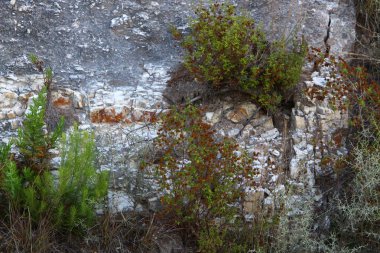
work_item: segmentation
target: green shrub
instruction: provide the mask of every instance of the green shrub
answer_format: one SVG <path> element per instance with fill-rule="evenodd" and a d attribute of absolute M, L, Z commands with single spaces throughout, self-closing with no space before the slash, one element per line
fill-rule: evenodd
<path fill-rule="evenodd" d="M 274 235 L 273 249 L 275 253 L 288 252 L 299 252 L 312 253 L 316 252 L 332 253 L 379 252 L 380 248 L 379 237 L 380 239 L 380 182 L 380 143 L 374 144 L 371 136 L 369 143 L 365 139 L 352 151 L 351 155 L 353 158 L 347 170 L 356 172 L 353 178 L 346 182 L 346 187 L 344 192 L 336 192 L 336 196 L 330 203 L 326 211 L 316 213 L 313 204 L 313 199 L 306 199 L 293 207 L 299 208 L 300 214 L 294 217 L 287 217 L 286 212 L 280 218 L 280 223 L 277 231 Z M 321 217 L 326 216 L 331 222 L 331 226 L 329 230 L 322 233 L 315 229 L 317 224 L 316 217 Z"/>
<path fill-rule="evenodd" d="M 322 252 L 379 252 L 380 248 L 380 191 L 380 124 L 380 86 L 369 78 L 363 67 L 351 66 L 341 58 L 339 62 L 331 55 L 329 59 L 330 66 L 335 66 L 335 70 L 331 70 L 332 79 L 322 90 L 314 88 L 310 89 L 309 95 L 320 100 L 329 99 L 329 102 L 339 110 L 348 111 L 350 123 L 350 129 L 347 143 L 350 153 L 344 158 L 344 163 L 340 162 L 336 164 L 335 168 L 337 175 L 338 188 L 332 187 L 330 191 L 335 190 L 334 194 L 330 193 L 326 196 L 336 196 L 327 213 L 331 218 L 333 236 L 329 238 L 330 243 L 319 243 L 322 247 Z M 323 63 L 325 59 L 317 59 L 318 63 Z"/>
<path fill-rule="evenodd" d="M 23 158 L 24 165 L 29 167 L 37 173 L 41 173 L 49 167 L 49 150 L 55 147 L 58 137 L 62 134 L 64 122 L 62 117 L 56 129 L 51 133 L 46 134 L 45 125 L 45 118 L 47 87 L 45 86 L 38 94 L 37 98 L 33 98 L 33 103 L 28 110 L 31 110 L 27 113 L 23 122 L 23 127 L 19 129 L 16 144 Z"/>
<path fill-rule="evenodd" d="M 10 151 L 12 146 L 12 142 L 7 143 L 9 144 L 5 144 L 1 143 L 0 146 L 0 170 L 4 165 L 9 159 Z"/>
<path fill-rule="evenodd" d="M 61 149 L 61 165 L 58 171 L 58 184 L 54 193 L 56 197 L 54 205 L 57 206 L 56 219 L 59 225 L 71 230 L 74 228 L 79 228 L 82 230 L 89 227 L 94 221 L 96 208 L 100 201 L 104 200 L 108 190 L 108 172 L 103 172 L 97 173 L 95 165 L 95 144 L 93 135 L 85 131 L 81 131 L 75 126 L 73 132 L 69 134 L 68 138 L 63 134 Z"/>
<path fill-rule="evenodd" d="M 62 163 L 58 171 L 58 179 L 54 178 L 50 171 L 46 171 L 38 174 L 34 171 L 28 168 L 24 168 L 20 171 L 15 162 L 11 161 L 6 162 L 4 167 L 1 172 L 2 175 L 1 188 L 11 207 L 28 214 L 36 224 L 45 217 L 51 217 L 53 223 L 56 227 L 68 232 L 75 231 L 80 232 L 92 225 L 95 217 L 95 209 L 105 196 L 108 188 L 108 173 L 97 173 L 94 164 L 94 143 L 92 135 L 86 132 L 82 132 L 75 128 L 66 141 L 65 134 L 62 139 Z"/>
<path fill-rule="evenodd" d="M 158 133 L 156 144 L 163 153 L 157 165 L 154 166 L 161 190 L 164 192 L 163 201 L 166 211 L 173 216 L 173 220 L 190 234 L 199 240 L 199 247 L 205 247 L 204 252 L 219 252 L 215 249 L 220 249 L 222 244 L 223 236 L 229 224 L 241 210 L 239 205 L 244 197 L 244 187 L 249 185 L 252 174 L 251 162 L 244 153 L 239 156 L 234 154 L 238 147 L 232 140 L 226 139 L 219 141 L 215 139 L 211 126 L 202 122 L 201 110 L 191 105 L 181 109 L 172 109 L 163 119 L 162 126 Z"/>
<path fill-rule="evenodd" d="M 351 247 L 361 248 L 361 252 L 380 252 L 380 160 L 380 139 L 377 139 L 377 143 L 362 141 L 353 151 L 352 155 L 354 159 L 351 164 L 352 169 L 354 169 L 355 175 L 343 197 L 338 200 L 337 208 L 339 212 L 339 222 L 336 227 L 342 240 Z"/>
<path fill-rule="evenodd" d="M 3 207 L 8 205 L 5 211 L 9 217 L 16 213 L 21 216 L 21 220 L 26 217 L 35 225 L 46 219 L 56 228 L 64 232 L 82 232 L 93 224 L 96 213 L 96 209 L 107 193 L 108 187 L 108 172 L 97 173 L 95 165 L 95 145 L 93 135 L 85 131 L 80 131 L 76 125 L 69 135 L 62 134 L 64 122 L 63 117 L 54 131 L 50 133 L 45 129 L 45 116 L 48 87 L 52 81 L 52 72 L 49 68 L 44 71 L 45 85 L 33 102 L 25 116 L 22 129 L 20 128 L 15 142 L 22 156 L 22 162 L 10 159 L 10 153 L 12 142 L 7 145 L 0 146 L 0 194 L 3 202 L 5 198 L 7 203 L 1 203 Z M 57 141 L 61 137 L 60 147 L 61 161 L 57 177 L 54 177 L 50 170 L 50 159 L 49 150 L 57 146 Z M 37 57 L 29 56 L 32 62 L 43 72 L 42 63 Z"/>
<path fill-rule="evenodd" d="M 380 70 L 379 72 L 380 61 L 380 0 L 355 0 L 354 2 L 356 6 L 356 13 L 357 31 L 356 29 L 358 43 L 356 43 L 353 58 L 357 60 L 356 63 L 359 65 L 365 65 L 372 76 L 376 80 L 380 81 Z"/>
<path fill-rule="evenodd" d="M 205 82 L 217 89 L 228 87 L 235 87 L 249 93 L 259 104 L 268 110 L 274 110 L 284 99 L 285 93 L 295 86 L 299 79 L 307 47 L 303 41 L 300 45 L 295 42 L 291 46 L 283 39 L 271 43 L 267 40 L 264 32 L 257 26 L 252 18 L 242 15 L 238 15 L 234 6 L 230 4 L 223 4 L 215 3 L 207 7 L 200 6 L 195 9 L 196 17 L 190 25 L 191 30 L 189 34 L 182 39 L 182 45 L 186 52 L 184 63 L 189 72 L 201 81 Z M 177 31 L 173 32 L 175 38 L 182 38 L 182 35 Z"/>

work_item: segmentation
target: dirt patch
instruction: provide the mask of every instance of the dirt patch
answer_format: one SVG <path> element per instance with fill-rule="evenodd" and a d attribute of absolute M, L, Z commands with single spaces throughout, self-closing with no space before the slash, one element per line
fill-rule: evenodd
<path fill-rule="evenodd" d="M 174 105 L 184 104 L 198 97 L 202 97 L 202 101 L 204 102 L 211 92 L 209 88 L 204 84 L 196 81 L 186 69 L 183 65 L 179 65 L 174 71 L 170 73 L 172 78 L 166 83 L 168 84 L 163 94 L 164 98 L 166 99 L 169 104 Z"/>
<path fill-rule="evenodd" d="M 176 105 L 185 104 L 191 101 L 200 103 L 204 106 L 206 106 L 208 110 L 218 109 L 220 106 L 220 101 L 228 101 L 232 103 L 239 103 L 245 101 L 252 101 L 249 95 L 236 89 L 227 89 L 217 90 L 212 88 L 208 85 L 194 79 L 191 75 L 181 63 L 171 74 L 171 79 L 166 83 L 168 84 L 164 92 L 164 98 L 172 105 Z"/>

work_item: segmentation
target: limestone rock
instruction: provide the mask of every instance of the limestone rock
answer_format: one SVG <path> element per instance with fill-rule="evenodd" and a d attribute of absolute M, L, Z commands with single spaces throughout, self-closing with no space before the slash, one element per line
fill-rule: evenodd
<path fill-rule="evenodd" d="M 252 117 L 252 116 L 257 109 L 257 107 L 255 104 L 247 102 L 236 107 L 226 115 L 226 118 L 231 121 L 235 123 L 239 123 Z"/>
<path fill-rule="evenodd" d="M 324 115 L 334 113 L 332 112 L 334 111 L 329 108 L 321 106 L 317 106 L 316 111 L 318 113 Z"/>
<path fill-rule="evenodd" d="M 227 136 L 231 138 L 234 137 L 239 134 L 240 130 L 241 129 L 236 128 L 232 128 L 234 129 L 230 129 L 227 133 Z"/>
<path fill-rule="evenodd" d="M 214 112 L 206 112 L 205 117 L 206 122 L 210 123 L 211 125 L 212 123 L 212 119 L 214 115 Z"/>
<path fill-rule="evenodd" d="M 10 91 L 5 91 L 7 92 L 3 92 L 3 95 L 5 98 L 6 99 L 14 100 L 17 99 L 18 95 L 14 92 Z"/>
<path fill-rule="evenodd" d="M 314 113 L 316 112 L 317 108 L 316 106 L 309 106 L 301 105 L 301 110 L 306 114 Z"/>
<path fill-rule="evenodd" d="M 245 213 L 256 214 L 262 209 L 262 204 L 264 200 L 264 191 L 260 190 L 256 191 L 248 192 L 246 195 L 246 196 L 244 204 L 244 211 Z"/>
<path fill-rule="evenodd" d="M 274 128 L 274 129 L 267 131 L 261 135 L 261 138 L 266 139 L 268 141 L 270 141 L 278 137 L 279 136 L 279 132 L 278 129 Z"/>
<path fill-rule="evenodd" d="M 297 179 L 299 175 L 302 168 L 301 167 L 300 161 L 298 159 L 294 158 L 290 161 L 290 167 L 289 165 L 290 173 L 291 178 L 296 179 Z"/>
<path fill-rule="evenodd" d="M 222 109 L 217 109 L 213 114 L 211 118 L 210 123 L 213 125 L 217 123 L 221 120 L 222 114 Z"/>
<path fill-rule="evenodd" d="M 314 85 L 316 85 L 321 87 L 325 87 L 326 83 L 327 83 L 326 79 L 322 77 L 316 77 L 318 76 L 312 78 Z"/>
<path fill-rule="evenodd" d="M 261 125 L 261 127 L 264 131 L 268 131 L 269 130 L 274 129 L 274 125 L 272 117 L 266 117 L 263 125 Z"/>
<path fill-rule="evenodd" d="M 170 75 L 168 74 L 181 59 L 179 50 L 173 46 L 172 36 L 167 32 L 168 24 L 172 24 L 182 30 L 187 29 L 189 17 L 193 14 L 190 0 L 177 1 L 171 0 L 153 2 L 145 0 L 137 1 L 116 0 L 112 1 L 99 0 L 95 1 L 77 0 L 54 1 L 33 5 L 23 5 L 26 1 L 10 0 L 0 4 L 0 28 L 1 32 L 0 49 L 2 53 L 0 60 L 0 140 L 4 140 L 12 135 L 11 130 L 16 128 L 20 122 L 18 116 L 23 114 L 22 110 L 43 85 L 43 78 L 41 74 L 33 75 L 27 74 L 31 69 L 27 59 L 28 49 L 44 49 L 43 60 L 54 68 L 54 88 L 61 90 L 53 98 L 53 104 L 61 108 L 74 107 L 81 125 L 95 130 L 99 151 L 98 160 L 100 168 L 108 168 L 112 173 L 119 174 L 136 172 L 124 164 L 145 147 L 145 140 L 154 138 L 157 130 L 152 126 L 142 128 L 147 120 L 152 122 L 155 117 L 155 109 L 163 107 L 163 93 Z M 313 47 L 324 47 L 323 38 L 327 35 L 328 23 L 331 18 L 331 33 L 328 42 L 331 46 L 331 53 L 337 53 L 349 50 L 355 40 L 355 17 L 354 6 L 349 1 L 329 0 L 278 1 L 265 0 L 261 1 L 234 1 L 241 7 L 245 8 L 249 14 L 264 25 L 271 39 L 293 29 L 295 24 L 299 24 L 300 31 Z M 279 131 L 274 128 L 272 118 L 255 126 L 252 121 L 242 133 L 243 138 L 247 138 L 253 155 L 261 161 L 254 165 L 258 171 L 270 170 L 272 165 L 267 165 L 268 155 L 276 161 L 278 152 L 269 153 L 268 147 L 279 146 L 281 140 Z M 221 133 L 234 137 L 242 127 L 234 124 L 242 123 L 250 117 L 257 108 L 253 103 L 243 103 L 231 109 L 236 103 L 231 96 L 219 109 L 205 116 L 213 125 L 221 120 L 221 114 L 228 111 L 227 118 L 233 126 L 216 130 Z M 296 155 L 290 165 L 292 178 L 303 174 L 304 165 L 300 157 L 306 158 L 310 152 L 309 143 L 302 143 L 307 139 L 305 131 L 298 135 L 298 130 L 305 129 L 300 119 L 294 123 L 300 127 L 291 137 L 296 141 Z M 114 191 L 109 198 L 116 211 L 132 210 L 134 205 L 132 197 L 120 191 Z M 343 126 L 339 123 L 341 115 L 326 113 L 323 124 L 326 135 L 335 126 Z M 324 69 L 309 79 L 307 86 L 324 85 L 328 79 Z M 294 115 L 301 117 L 307 116 L 307 121 L 315 119 L 314 114 L 318 114 L 315 107 L 306 108 L 301 106 Z M 245 206 L 252 211 L 263 203 L 262 192 Z M 257 175 L 257 182 L 264 181 L 266 176 Z M 125 183 L 125 174 L 116 177 Z M 152 207 L 156 200 L 150 199 Z M 11 91 L 4 95 L 3 90 Z"/>
<path fill-rule="evenodd" d="M 111 21 L 110 27 L 113 28 L 118 27 L 124 25 L 130 27 L 132 26 L 132 21 L 131 17 L 125 14 L 122 15 L 122 16 L 114 18 Z"/>
<path fill-rule="evenodd" d="M 14 112 L 15 112 L 17 116 L 22 116 L 24 114 L 25 110 L 26 109 L 22 108 L 20 105 L 14 108 Z"/>
<path fill-rule="evenodd" d="M 281 153 L 277 150 L 275 149 L 271 150 L 270 149 L 270 153 L 276 157 L 279 157 Z"/>
<path fill-rule="evenodd" d="M 85 105 L 84 95 L 79 92 L 75 91 L 73 93 L 73 98 L 74 96 L 73 101 L 74 107 L 77 109 L 82 109 Z"/>
<path fill-rule="evenodd" d="M 247 125 L 244 129 L 242 133 L 242 138 L 249 138 L 250 136 L 255 134 L 255 130 L 253 126 L 249 124 L 250 125 Z"/>
<path fill-rule="evenodd" d="M 156 212 L 160 210 L 162 206 L 161 203 L 160 199 L 158 197 L 155 197 L 148 199 L 148 206 L 149 210 Z"/>
<path fill-rule="evenodd" d="M 134 111 L 133 109 L 132 116 L 132 121 L 139 121 L 141 120 L 143 116 L 143 112 L 140 110 L 135 109 Z"/>
<path fill-rule="evenodd" d="M 130 196 L 128 196 L 125 192 L 121 191 L 111 191 L 111 189 L 108 193 L 108 199 L 110 210 L 112 213 L 129 211 L 134 209 L 133 208 L 134 204 Z"/>
<path fill-rule="evenodd" d="M 74 91 L 70 89 L 59 89 L 61 90 L 53 91 L 51 95 L 52 103 L 55 106 L 59 108 L 70 108 L 73 104 L 73 99 L 72 99 Z"/>
<path fill-rule="evenodd" d="M 305 118 L 300 116 L 294 116 L 296 115 L 292 116 L 295 118 L 293 120 L 295 129 L 306 129 L 306 125 Z"/>
<path fill-rule="evenodd" d="M 16 130 L 21 126 L 21 122 L 20 121 L 16 119 L 17 120 L 12 120 L 11 122 L 11 126 L 12 130 Z"/>

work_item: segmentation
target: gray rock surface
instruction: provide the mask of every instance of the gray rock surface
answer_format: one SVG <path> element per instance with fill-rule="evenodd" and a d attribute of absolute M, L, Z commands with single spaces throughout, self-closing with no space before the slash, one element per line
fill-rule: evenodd
<path fill-rule="evenodd" d="M 169 33 L 170 24 L 185 29 L 192 11 L 192 0 L 159 0 L 155 1 L 141 0 L 32 0 L 4 1 L 0 1 L 0 29 L 1 33 L 0 44 L 0 74 L 12 72 L 24 74 L 31 71 L 25 55 L 31 52 L 41 56 L 51 65 L 60 78 L 59 84 L 73 86 L 91 86 L 96 82 L 105 82 L 111 86 L 126 86 L 135 88 L 142 84 L 145 89 L 156 90 L 144 82 L 144 74 L 152 75 L 158 66 L 164 71 L 179 62 L 179 54 Z M 277 36 L 298 29 L 299 33 L 304 35 L 311 45 L 322 47 L 329 27 L 329 41 L 334 52 L 348 51 L 354 40 L 355 15 L 352 0 L 328 0 L 274 0 L 253 1 L 241 0 L 235 2 L 244 8 L 272 34 Z M 150 69 L 151 64 L 156 68 Z"/>
<path fill-rule="evenodd" d="M 47 1 L 19 0 L 12 4 L 8 1 L 0 1 L 0 29 L 1 33 L 0 44 L 0 76 L 8 73 L 27 74 L 33 71 L 28 63 L 27 57 L 28 53 L 34 53 L 42 57 L 54 70 L 58 86 L 84 90 L 88 93 L 94 92 L 101 86 L 105 86 L 109 92 L 120 91 L 126 97 L 143 97 L 150 102 L 162 100 L 159 93 L 165 86 L 166 80 L 162 80 L 169 68 L 178 63 L 180 54 L 176 49 L 168 31 L 170 24 L 184 25 L 187 20 L 190 2 L 177 3 L 176 1 L 122 1 L 96 0 L 92 1 L 82 0 L 57 0 Z"/>
<path fill-rule="evenodd" d="M 28 53 L 36 53 L 55 71 L 54 83 L 53 104 L 62 111 L 70 114 L 81 123 L 81 128 L 94 130 L 99 152 L 99 169 L 112 171 L 115 191 L 109 197 L 117 210 L 142 209 L 139 199 L 154 199 L 154 186 L 151 182 L 148 187 L 143 186 L 144 176 L 138 168 L 142 155 L 150 153 L 146 145 L 156 136 L 156 128 L 150 125 L 154 120 L 155 114 L 163 111 L 167 106 L 163 100 L 162 93 L 169 78 L 169 71 L 181 61 L 181 51 L 170 35 L 169 29 L 172 24 L 182 30 L 186 30 L 192 12 L 193 0 L 1 0 L 0 4 L 0 141 L 7 142 L 21 124 L 23 114 L 43 83 L 42 76 L 36 74 L 27 58 Z M 354 41 L 355 33 L 355 15 L 352 0 L 264 0 L 260 1 L 240 0 L 235 2 L 261 23 L 272 39 L 293 31 L 306 38 L 310 45 L 322 48 L 329 44 L 333 53 L 349 51 Z M 253 169 L 259 171 L 255 181 L 275 191 L 280 172 L 275 167 L 284 160 L 284 143 L 288 137 L 284 136 L 275 128 L 271 118 L 263 115 L 250 119 L 256 106 L 247 103 L 244 108 L 231 99 L 206 115 L 206 120 L 216 126 L 223 120 L 231 120 L 217 130 L 222 135 L 237 136 L 246 120 L 251 119 L 236 140 L 254 157 Z M 327 144 L 333 131 L 345 122 L 324 105 L 312 106 L 299 104 L 291 113 L 295 128 L 290 136 L 294 143 L 290 166 L 292 178 L 297 179 L 306 173 L 311 180 L 321 156 L 310 144 L 315 131 L 317 121 L 324 122 L 326 128 L 323 133 Z M 308 86 L 323 85 L 326 81 L 324 73 L 317 73 L 308 80 Z M 270 191 L 265 202 L 261 192 L 255 200 L 272 205 Z M 235 114 L 225 115 L 230 111 L 243 112 L 239 118 L 233 118 Z M 127 192 L 125 196 L 118 193 L 122 191 Z"/>

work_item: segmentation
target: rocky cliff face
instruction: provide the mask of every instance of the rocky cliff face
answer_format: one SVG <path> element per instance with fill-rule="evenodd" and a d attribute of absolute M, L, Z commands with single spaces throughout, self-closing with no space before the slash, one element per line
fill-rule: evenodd
<path fill-rule="evenodd" d="M 94 129 L 96 135 L 99 153 L 99 168 L 113 172 L 114 190 L 110 192 L 116 209 L 131 208 L 141 209 L 140 198 L 148 199 L 148 208 L 155 208 L 156 199 L 152 189 L 143 183 L 144 177 L 138 169 L 138 162 L 147 150 L 147 144 L 155 135 L 155 126 L 150 123 L 155 121 L 155 117 L 167 107 L 163 94 L 170 71 L 181 62 L 181 52 L 171 37 L 169 31 L 170 24 L 185 30 L 192 13 L 192 0 L 162 0 L 151 1 L 143 0 L 7 0 L 0 3 L 0 140 L 6 143 L 20 125 L 28 104 L 41 87 L 43 81 L 41 75 L 36 75 L 27 58 L 28 53 L 34 53 L 42 57 L 47 65 L 51 66 L 55 73 L 51 103 L 53 110 L 51 117 L 52 125 L 59 114 L 64 114 L 71 120 L 79 121 L 82 128 Z M 312 141 L 314 137 L 324 139 L 326 146 L 337 128 L 344 127 L 344 117 L 331 111 L 326 105 L 304 104 L 304 100 L 297 101 L 291 115 L 287 130 L 275 128 L 271 118 L 259 113 L 251 118 L 255 106 L 251 103 L 238 103 L 231 97 L 218 102 L 220 107 L 208 112 L 205 119 L 216 126 L 221 134 L 237 138 L 241 146 L 256 156 L 255 167 L 262 175 L 258 180 L 264 185 L 259 194 L 253 192 L 252 199 L 263 201 L 266 196 L 266 205 L 271 205 L 270 196 L 283 187 L 275 183 L 287 172 L 277 170 L 279 163 L 284 168 L 290 166 L 291 177 L 295 180 L 306 173 L 312 185 L 322 155 Z M 339 54 L 349 51 L 354 41 L 355 33 L 355 15 L 352 0 L 302 0 L 250 1 L 234 1 L 246 10 L 257 20 L 261 22 L 272 38 L 293 31 L 305 37 L 311 46 L 324 48 L 329 47 L 331 52 Z M 299 85 L 320 85 L 328 76 L 325 72 L 317 72 L 305 78 L 308 83 Z M 248 124 L 241 124 L 245 119 L 249 119 Z M 125 196 L 120 192 L 129 192 Z M 322 131 L 317 130 L 322 126 Z"/>

